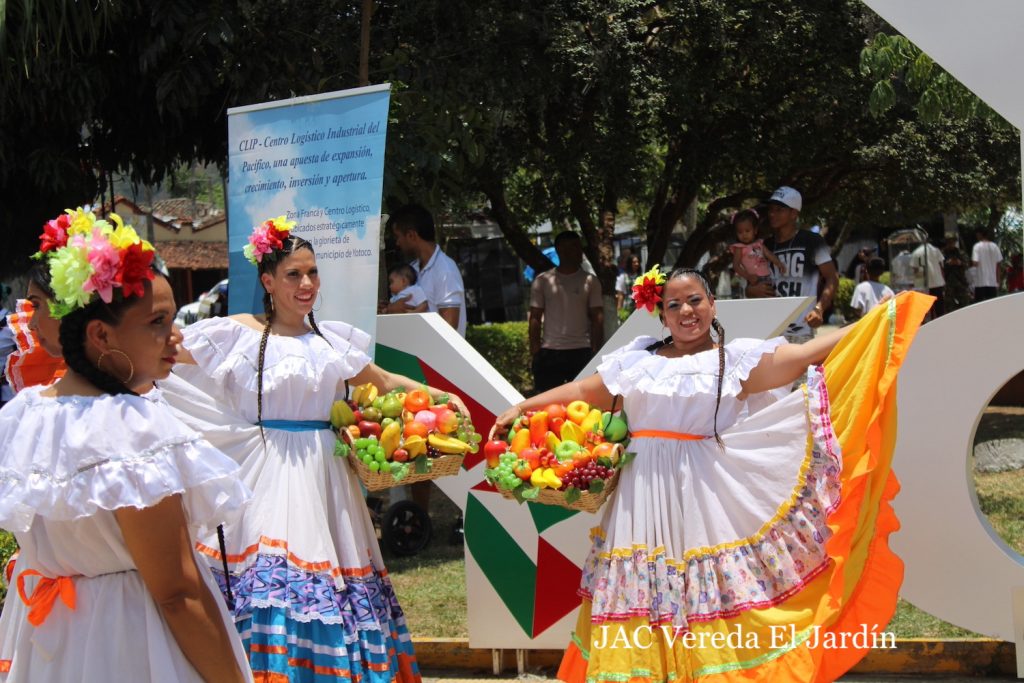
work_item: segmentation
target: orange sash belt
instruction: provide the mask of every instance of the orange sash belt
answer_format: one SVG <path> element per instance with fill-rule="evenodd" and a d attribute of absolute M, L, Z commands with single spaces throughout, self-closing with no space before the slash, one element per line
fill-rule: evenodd
<path fill-rule="evenodd" d="M 711 437 L 686 433 L 657 430 L 638 430 L 631 432 L 631 437 L 663 438 L 676 440 L 691 441 L 703 440 Z"/>
<path fill-rule="evenodd" d="M 54 578 L 45 577 L 35 570 L 29 568 L 18 575 L 17 586 L 19 595 L 24 603 L 29 607 L 28 620 L 32 625 L 37 627 L 44 623 L 52 609 L 58 597 L 71 610 L 75 609 L 76 597 L 74 583 L 71 577 L 61 576 Z M 25 576 L 39 576 L 40 580 L 31 596 L 27 596 L 25 589 Z"/>

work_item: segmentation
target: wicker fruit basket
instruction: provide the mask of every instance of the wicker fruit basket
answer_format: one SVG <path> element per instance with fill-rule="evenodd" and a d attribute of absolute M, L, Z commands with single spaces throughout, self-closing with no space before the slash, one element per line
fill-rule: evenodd
<path fill-rule="evenodd" d="M 377 491 L 418 482 L 431 480 L 446 476 L 456 475 L 461 468 L 464 457 L 462 454 L 451 454 L 429 459 L 429 469 L 425 472 L 420 473 L 414 464 L 408 475 L 399 480 L 395 479 L 391 473 L 374 472 L 356 456 L 354 452 L 349 452 L 348 461 L 367 490 Z"/>
<path fill-rule="evenodd" d="M 597 493 L 586 491 L 579 492 L 577 497 L 568 497 L 566 491 L 551 489 L 541 489 L 535 498 L 526 498 L 516 493 L 519 489 L 513 491 L 498 489 L 499 493 L 505 498 L 519 502 L 525 501 L 563 507 L 569 509 L 591 513 L 595 513 L 614 492 L 617 487 L 621 470 L 616 470 L 613 476 L 606 480 L 603 489 Z"/>
<path fill-rule="evenodd" d="M 407 475 L 398 480 L 391 472 L 373 472 L 356 454 L 353 436 L 346 430 L 340 430 L 338 438 L 348 446 L 347 459 L 367 491 L 378 491 L 409 484 L 458 474 L 464 459 L 464 454 L 444 454 L 434 457 L 423 455 L 422 464 L 414 460 L 409 463 L 410 469 Z"/>

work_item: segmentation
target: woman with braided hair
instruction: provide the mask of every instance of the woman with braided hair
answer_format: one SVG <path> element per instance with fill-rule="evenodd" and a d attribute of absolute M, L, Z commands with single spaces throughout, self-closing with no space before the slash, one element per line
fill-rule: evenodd
<path fill-rule="evenodd" d="M 559 679 L 571 681 L 832 681 L 859 659 L 871 643 L 829 647 L 837 635 L 884 628 L 894 611 L 902 567 L 886 546 L 887 534 L 897 526 L 888 502 L 897 489 L 888 467 L 893 440 L 894 376 L 909 342 L 931 303 L 929 297 L 909 293 L 874 311 L 855 325 L 799 345 L 782 340 L 726 339 L 708 282 L 697 270 L 677 269 L 666 278 L 656 267 L 636 280 L 633 292 L 637 305 L 657 314 L 669 333 L 661 341 L 645 336 L 604 357 L 595 375 L 531 398 L 498 417 L 499 428 L 508 426 L 522 410 L 580 399 L 607 410 L 621 394 L 636 456 L 621 472 L 619 484 L 591 535 L 592 549 L 585 563 L 579 593 L 583 599 L 576 629 L 559 671 Z M 777 400 L 765 392 L 787 386 L 804 376 L 801 388 Z"/>
<path fill-rule="evenodd" d="M 320 289 L 313 245 L 290 232 L 291 225 L 282 216 L 255 227 L 247 250 L 265 292 L 263 316 L 245 314 L 203 320 L 184 329 L 183 362 L 174 371 L 179 380 L 167 384 L 167 393 L 186 421 L 241 464 L 243 480 L 254 492 L 254 500 L 239 523 L 224 526 L 227 557 L 222 557 L 215 536 L 199 541 L 233 609 L 257 681 L 417 681 L 419 674 L 405 620 L 383 563 L 375 533 L 358 481 L 343 458 L 334 455 L 335 435 L 327 419 L 334 401 L 345 396 L 346 383 L 374 383 L 382 392 L 418 384 L 408 378 L 387 372 L 369 361 L 370 335 L 343 322 L 316 321 L 313 311 Z M 461 411 L 466 411 L 459 398 L 452 398 Z"/>
<path fill-rule="evenodd" d="M 153 384 L 170 374 L 181 334 L 173 324 L 175 307 L 169 282 L 152 268 L 154 249 L 112 213 L 110 223 L 80 209 L 48 222 L 39 256 L 47 262 L 49 310 L 59 321 L 58 339 L 50 344 L 66 359 L 67 373 L 53 385 L 26 387 L 0 413 L 0 527 L 13 531 L 22 549 L 7 607 L 0 618 L 0 681 L 252 681 L 241 644 L 209 570 L 194 549 L 195 536 L 238 513 L 251 494 L 239 482 L 237 465 L 178 421 Z"/>

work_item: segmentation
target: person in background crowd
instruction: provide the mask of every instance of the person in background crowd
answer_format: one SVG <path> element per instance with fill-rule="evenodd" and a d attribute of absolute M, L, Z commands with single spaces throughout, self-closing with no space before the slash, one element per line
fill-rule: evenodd
<path fill-rule="evenodd" d="M 879 281 L 880 276 L 885 272 L 885 263 L 880 257 L 873 257 L 868 262 L 866 270 L 868 279 L 856 285 L 851 300 L 851 307 L 856 313 L 856 318 L 861 318 L 878 304 L 894 297 L 894 293 L 890 288 Z"/>
<path fill-rule="evenodd" d="M 560 261 L 558 266 L 538 275 L 531 288 L 529 322 L 529 339 L 533 370 L 535 391 L 540 392 L 573 379 L 587 364 L 603 343 L 603 319 L 602 294 L 599 280 L 582 269 L 583 250 L 579 235 L 572 231 L 562 231 L 555 239 L 555 245 Z"/>
<path fill-rule="evenodd" d="M 624 310 L 631 314 L 635 307 L 631 295 L 633 281 L 641 272 L 641 263 L 638 255 L 630 254 L 624 260 L 624 267 L 617 277 L 615 287 L 616 310 L 620 311 Z"/>
<path fill-rule="evenodd" d="M 943 274 L 943 254 L 938 248 L 928 242 L 924 242 L 911 253 L 911 264 L 914 274 L 916 290 L 926 292 L 937 298 L 931 312 L 932 318 L 938 317 L 944 314 L 944 292 L 946 283 Z"/>
<path fill-rule="evenodd" d="M 838 275 L 827 244 L 819 234 L 799 229 L 797 222 L 802 206 L 802 196 L 796 189 L 784 186 L 777 189 L 769 200 L 769 222 L 774 235 L 764 243 L 786 266 L 787 272 L 775 271 L 775 288 L 765 281 L 747 286 L 747 297 L 786 296 L 812 296 L 818 299 L 791 324 L 783 334 L 791 343 L 799 343 L 813 339 L 816 330 L 824 321 L 824 314 L 831 306 L 838 284 Z M 819 288 L 819 278 L 823 284 Z"/>
<path fill-rule="evenodd" d="M 972 264 L 975 268 L 974 297 L 976 302 L 993 298 L 997 295 L 998 287 L 1001 277 L 1001 271 L 1002 255 L 998 245 L 991 241 L 991 235 L 987 229 L 977 229 L 976 234 L 977 241 L 972 250 Z"/>
<path fill-rule="evenodd" d="M 967 276 L 967 258 L 959 246 L 957 236 L 950 235 L 946 237 L 943 252 L 944 261 L 943 267 L 946 283 L 944 295 L 945 308 L 948 312 L 971 304 L 971 294 Z"/>
<path fill-rule="evenodd" d="M 432 214 L 419 204 L 407 204 L 390 216 L 387 224 L 396 241 L 396 245 L 403 255 L 411 260 L 409 265 L 415 270 L 418 284 L 426 294 L 431 310 L 435 310 L 464 338 L 466 331 L 466 310 L 463 278 L 455 262 L 443 252 L 437 242 L 435 223 Z M 400 301 L 388 304 L 385 312 L 390 313 L 412 312 L 409 305 Z"/>

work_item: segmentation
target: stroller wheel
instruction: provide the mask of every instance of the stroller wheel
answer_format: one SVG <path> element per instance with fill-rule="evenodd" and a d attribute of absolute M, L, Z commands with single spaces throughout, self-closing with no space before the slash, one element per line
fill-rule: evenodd
<path fill-rule="evenodd" d="M 403 556 L 415 555 L 428 545 L 433 531 L 429 514 L 410 500 L 403 500 L 391 505 L 384 514 L 381 525 L 382 531 L 382 539 L 387 548 L 396 555 Z"/>

